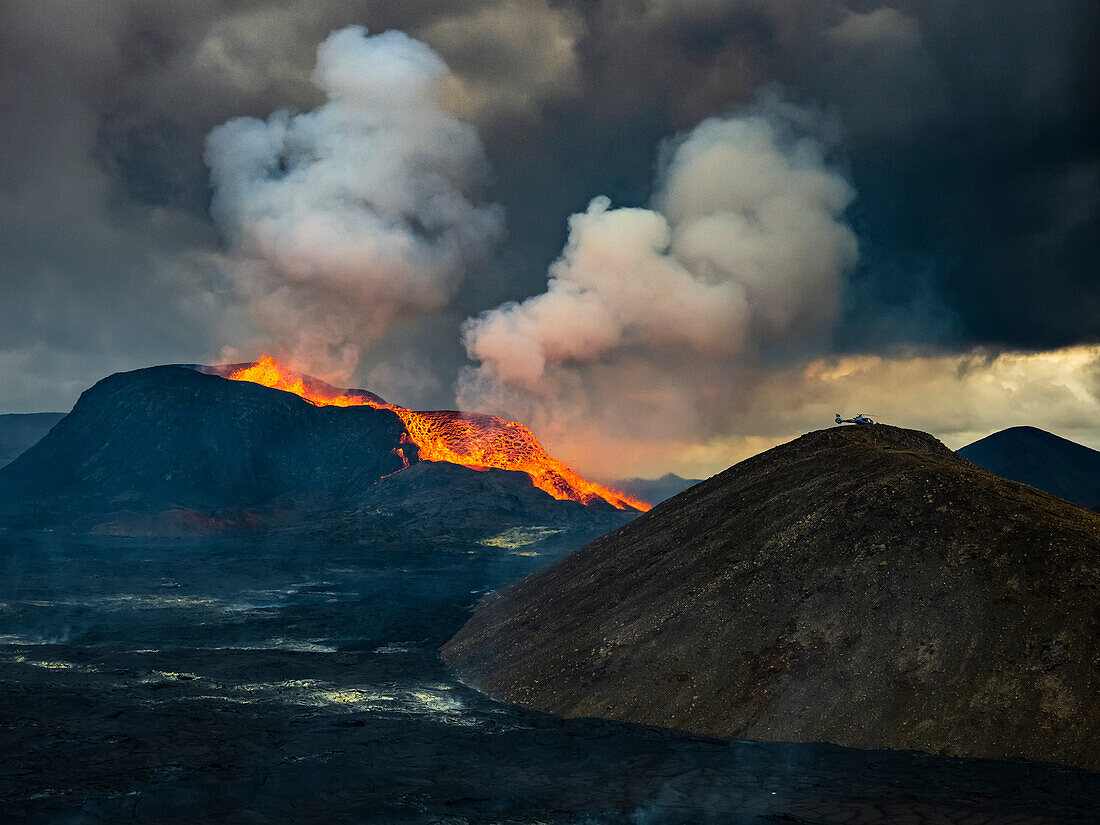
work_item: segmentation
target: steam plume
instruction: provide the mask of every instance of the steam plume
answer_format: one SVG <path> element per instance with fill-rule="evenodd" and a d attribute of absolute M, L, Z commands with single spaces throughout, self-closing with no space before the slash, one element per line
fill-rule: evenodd
<path fill-rule="evenodd" d="M 729 412 L 750 389 L 745 366 L 767 348 L 784 347 L 827 333 L 835 316 L 843 274 L 857 260 L 857 241 L 842 215 L 855 194 L 842 175 L 827 166 L 819 119 L 809 112 L 772 99 L 735 117 L 709 119 L 669 146 L 650 209 L 612 209 L 607 198 L 594 198 L 586 212 L 571 217 L 569 239 L 561 257 L 550 269 L 547 291 L 520 303 L 506 304 L 467 321 L 463 337 L 469 356 L 481 363 L 459 377 L 459 401 L 463 406 L 492 410 L 528 420 L 571 453 L 570 444 L 627 435 L 640 439 L 720 432 L 730 419 Z"/>
<path fill-rule="evenodd" d="M 486 257 L 503 228 L 499 208 L 477 202 L 478 191 L 487 178 L 487 164 L 477 131 L 445 111 L 440 102 L 449 69 L 429 47 L 395 30 L 368 37 L 363 27 L 351 27 L 333 33 L 319 46 L 313 80 L 328 101 L 308 113 L 276 112 L 266 120 L 238 117 L 213 129 L 207 137 L 205 156 L 214 190 L 211 212 L 231 247 L 233 276 L 263 333 L 292 357 L 319 374 L 347 378 L 363 349 L 378 342 L 395 320 L 443 305 L 472 263 Z"/>

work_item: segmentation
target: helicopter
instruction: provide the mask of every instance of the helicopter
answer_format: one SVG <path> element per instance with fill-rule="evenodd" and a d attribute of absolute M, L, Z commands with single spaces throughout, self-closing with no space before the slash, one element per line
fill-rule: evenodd
<path fill-rule="evenodd" d="M 876 423 L 871 418 L 860 413 L 850 419 L 842 419 L 840 414 L 836 412 L 835 422 L 838 424 L 847 423 L 851 423 L 859 425 L 868 425 Z"/>

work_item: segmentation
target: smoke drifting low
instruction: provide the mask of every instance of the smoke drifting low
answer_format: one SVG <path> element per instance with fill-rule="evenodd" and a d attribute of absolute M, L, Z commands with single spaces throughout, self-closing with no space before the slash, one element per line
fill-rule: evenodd
<path fill-rule="evenodd" d="M 323 105 L 308 113 L 277 112 L 265 120 L 238 117 L 210 131 L 205 153 L 214 191 L 211 212 L 231 247 L 230 273 L 261 331 L 261 345 L 274 347 L 324 377 L 346 379 L 352 374 L 362 350 L 378 342 L 396 320 L 444 305 L 471 266 L 487 258 L 503 227 L 502 211 L 478 199 L 489 172 L 478 132 L 443 109 L 441 101 L 449 76 L 447 65 L 429 47 L 395 30 L 368 37 L 364 28 L 355 26 L 332 33 L 318 48 L 313 82 L 328 98 Z"/>
<path fill-rule="evenodd" d="M 752 391 L 749 367 L 774 350 L 801 346 L 828 333 L 835 318 L 844 275 L 858 260 L 857 241 L 842 215 L 854 196 L 853 188 L 827 161 L 823 125 L 814 113 L 772 98 L 734 117 L 708 119 L 667 148 L 650 209 L 612 209 L 607 198 L 595 198 L 586 212 L 572 216 L 568 241 L 560 259 L 551 267 L 546 293 L 483 313 L 465 324 L 464 340 L 469 356 L 481 364 L 459 377 L 460 406 L 490 410 L 530 421 L 554 443 L 576 442 L 578 432 L 641 440 L 706 436 L 724 431 L 746 394 Z"/>

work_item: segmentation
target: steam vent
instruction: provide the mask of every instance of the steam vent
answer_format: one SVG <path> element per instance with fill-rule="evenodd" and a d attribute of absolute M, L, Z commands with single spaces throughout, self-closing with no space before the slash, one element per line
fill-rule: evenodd
<path fill-rule="evenodd" d="M 983 471 L 922 432 L 877 425 L 815 431 L 734 466 L 513 586 L 485 597 L 468 623 L 443 647 L 444 658 L 462 677 L 494 697 L 566 717 L 596 716 L 714 735 L 764 740 L 822 741 L 863 748 L 898 748 L 972 757 L 1018 757 L 1100 769 L 1100 719 L 1094 711 L 1100 683 L 1095 642 L 1100 631 L 1100 515 Z"/>

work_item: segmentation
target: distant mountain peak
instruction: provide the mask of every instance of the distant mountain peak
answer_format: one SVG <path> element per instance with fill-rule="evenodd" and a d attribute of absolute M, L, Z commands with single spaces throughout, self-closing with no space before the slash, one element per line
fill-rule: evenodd
<path fill-rule="evenodd" d="M 1100 508 L 1100 452 L 1034 426 L 1022 425 L 1001 430 L 960 449 L 958 453 L 979 466 L 1002 477 L 1026 484 L 1087 508 Z"/>

